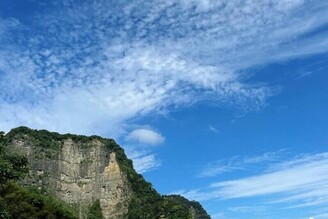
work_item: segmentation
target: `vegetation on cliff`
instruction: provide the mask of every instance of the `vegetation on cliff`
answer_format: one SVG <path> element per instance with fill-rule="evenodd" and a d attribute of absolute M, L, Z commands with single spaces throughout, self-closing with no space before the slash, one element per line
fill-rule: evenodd
<path fill-rule="evenodd" d="M 98 200 L 94 202 L 90 207 L 89 212 L 87 216 L 87 219 L 103 219 L 103 217 L 100 205 L 100 201 Z"/>
<path fill-rule="evenodd" d="M 5 140 L 9 140 L 5 137 L 3 132 L 0 132 L 0 219 L 28 219 L 33 218 L 40 219 L 45 218 L 54 219 L 58 218 L 71 219 L 76 218 L 74 211 L 70 206 L 53 196 L 53 195 L 44 193 L 38 189 L 33 187 L 24 187 L 18 184 L 16 181 L 23 177 L 28 171 L 28 165 L 27 158 L 22 155 L 16 154 L 7 154 L 4 149 Z"/>
<path fill-rule="evenodd" d="M 72 219 L 77 218 L 76 214 L 73 208 L 67 204 L 53 196 L 53 195 L 41 193 L 38 189 L 32 188 L 27 188 L 19 185 L 13 181 L 9 181 L 1 186 L 0 193 L 1 198 L 0 201 L 0 218 L 27 219 L 33 218 L 38 219 L 48 218 L 55 219 Z"/>
<path fill-rule="evenodd" d="M 126 218 L 131 219 L 154 219 L 158 218 L 175 219 L 205 219 L 210 218 L 202 207 L 198 202 L 188 200 L 180 196 L 162 196 L 152 187 L 151 183 L 145 181 L 143 177 L 134 170 L 132 161 L 126 157 L 123 149 L 113 140 L 95 136 L 85 137 L 87 136 L 67 134 L 63 135 L 57 133 L 44 130 L 37 131 L 24 127 L 20 127 L 12 130 L 6 135 L 1 134 L 1 153 L 5 154 L 4 147 L 14 141 L 26 138 L 38 149 L 39 156 L 49 159 L 58 159 L 58 155 L 60 150 L 63 145 L 64 140 L 71 139 L 81 147 L 91 147 L 90 142 L 96 139 L 103 143 L 109 153 L 115 152 L 117 161 L 121 170 L 126 176 L 129 182 L 132 192 L 132 197 L 129 206 L 129 210 Z M 66 204 L 58 200 L 49 193 L 44 194 L 34 189 L 23 187 L 16 183 L 6 181 L 11 180 L 17 180 L 27 172 L 27 161 L 24 156 L 16 154 L 11 154 L 5 159 L 1 159 L 0 165 L 1 171 L 8 171 L 6 177 L 9 179 L 1 181 L 1 187 L 0 212 L 3 208 L 4 215 L 8 214 L 15 218 L 25 218 L 23 217 L 15 217 L 19 211 L 15 206 L 10 206 L 8 199 L 19 196 L 18 200 L 14 199 L 9 201 L 26 207 L 26 213 L 34 216 L 28 218 L 42 218 L 47 213 L 52 216 L 47 218 L 75 218 L 76 214 L 73 208 Z M 90 211 L 87 216 L 91 219 L 96 218 L 102 218 L 99 201 L 95 201 L 90 207 Z M 11 156 L 16 156 L 13 160 Z"/>

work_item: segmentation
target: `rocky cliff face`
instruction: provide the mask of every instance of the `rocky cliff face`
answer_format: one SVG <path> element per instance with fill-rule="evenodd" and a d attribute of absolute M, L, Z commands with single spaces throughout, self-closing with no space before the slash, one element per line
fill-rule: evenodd
<path fill-rule="evenodd" d="M 95 201 L 99 200 L 103 215 L 106 219 L 123 218 L 127 214 L 129 203 L 132 193 L 130 186 L 124 173 L 121 171 L 117 161 L 115 152 L 111 152 L 104 143 L 97 139 L 94 139 L 86 143 L 76 142 L 69 138 L 57 142 L 53 142 L 56 148 L 43 147 L 35 142 L 38 140 L 27 134 L 18 136 L 11 143 L 10 149 L 28 155 L 28 159 L 31 167 L 29 177 L 25 179 L 24 183 L 50 188 L 58 197 L 68 203 L 77 204 L 80 218 L 84 218 L 87 214 L 88 207 Z"/>
<path fill-rule="evenodd" d="M 39 188 L 48 188 L 58 197 L 68 203 L 75 206 L 78 210 L 79 218 L 87 218 L 88 210 L 93 203 L 99 201 L 104 219 L 138 218 L 197 218 L 201 219 L 205 218 L 209 218 L 205 211 L 201 208 L 200 213 L 195 214 L 195 210 L 193 205 L 189 205 L 187 200 L 182 204 L 178 201 L 174 201 L 174 197 L 166 198 L 159 195 L 155 190 L 151 188 L 151 184 L 144 181 L 143 177 L 135 172 L 132 166 L 132 162 L 126 158 L 123 150 L 112 139 L 106 139 L 96 136 L 87 137 L 67 134 L 63 135 L 46 131 L 37 131 L 22 127 L 13 130 L 7 134 L 6 150 L 11 153 L 21 153 L 28 157 L 30 168 L 29 176 L 23 180 L 23 184 L 35 185 Z M 167 215 L 184 215 L 189 215 L 176 217 Z M 173 208 L 173 206 L 178 206 L 181 208 Z M 157 207 L 152 208 L 152 204 Z"/>

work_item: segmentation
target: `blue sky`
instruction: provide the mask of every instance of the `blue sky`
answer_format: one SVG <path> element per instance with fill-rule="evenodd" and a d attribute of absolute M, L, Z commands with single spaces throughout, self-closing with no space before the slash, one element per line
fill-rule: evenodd
<path fill-rule="evenodd" d="M 0 129 L 6 131 L 21 125 L 64 133 L 95 134 L 115 138 L 125 149 L 137 169 L 163 194 L 178 193 L 201 202 L 213 218 L 243 219 L 248 218 L 279 219 L 328 218 L 328 115 L 328 74 L 328 1 L 310 0 L 238 0 L 234 1 L 190 0 L 143 1 L 67 0 L 45 1 L 27 0 L 1 0 L 0 7 Z"/>

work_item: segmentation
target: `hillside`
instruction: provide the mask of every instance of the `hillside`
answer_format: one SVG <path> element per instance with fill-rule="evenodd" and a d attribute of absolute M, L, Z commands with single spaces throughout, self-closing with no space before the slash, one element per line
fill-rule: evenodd
<path fill-rule="evenodd" d="M 180 196 L 162 196 L 154 189 L 150 183 L 145 181 L 142 175 L 134 171 L 132 161 L 127 158 L 123 149 L 112 140 L 96 136 L 85 136 L 68 134 L 63 135 L 45 130 L 36 131 L 25 127 L 18 127 L 5 135 L 1 135 L 1 161 L 0 166 L 1 176 L 5 176 L 1 181 L 0 218 L 17 218 L 17 215 L 22 215 L 18 218 L 44 218 L 48 214 L 50 218 L 94 218 L 117 219 L 122 218 L 139 219 L 154 219 L 158 218 L 175 219 L 205 219 L 210 218 L 198 202 L 188 200 Z M 18 212 L 17 205 L 12 205 L 13 199 L 17 203 L 21 203 Z"/>

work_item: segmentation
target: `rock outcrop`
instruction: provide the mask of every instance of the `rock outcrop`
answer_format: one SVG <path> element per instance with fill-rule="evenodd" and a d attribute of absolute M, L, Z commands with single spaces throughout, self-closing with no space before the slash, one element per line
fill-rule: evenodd
<path fill-rule="evenodd" d="M 87 218 L 89 209 L 92 204 L 99 201 L 102 214 L 105 219 L 142 218 L 176 218 L 171 215 L 188 215 L 186 218 L 204 219 L 209 217 L 202 208 L 185 199 L 183 204 L 174 197 L 165 197 L 161 196 L 153 189 L 149 183 L 145 182 L 142 176 L 138 174 L 133 170 L 132 163 L 125 155 L 123 149 L 116 144 L 112 139 L 107 139 L 96 136 L 88 137 L 68 134 L 64 135 L 49 132 L 44 130 L 38 131 L 29 129 L 25 127 L 14 129 L 6 135 L 6 150 L 10 153 L 18 153 L 26 155 L 28 158 L 30 169 L 29 175 L 21 183 L 35 186 L 40 189 L 47 188 L 58 197 L 66 202 L 77 207 L 79 218 Z M 195 211 L 195 206 L 201 209 Z M 179 208 L 174 208 L 170 206 L 179 206 Z M 153 201 L 154 203 L 154 210 L 152 207 Z"/>
<path fill-rule="evenodd" d="M 87 143 L 75 142 L 70 138 L 57 142 L 59 151 L 53 148 L 42 147 L 42 145 L 35 144 L 36 139 L 31 138 L 29 135 L 23 135 L 12 141 L 10 149 L 28 155 L 28 159 L 31 167 L 29 177 L 24 180 L 24 184 L 31 184 L 40 187 L 45 187 L 49 188 L 54 192 L 56 196 L 68 203 L 74 204 L 78 205 L 80 218 L 85 218 L 89 207 L 95 200 L 99 200 L 104 218 L 109 219 L 123 218 L 127 214 L 129 202 L 131 198 L 132 192 L 125 174 L 121 171 L 117 161 L 115 152 L 109 151 L 105 144 L 98 139 L 94 139 Z"/>

